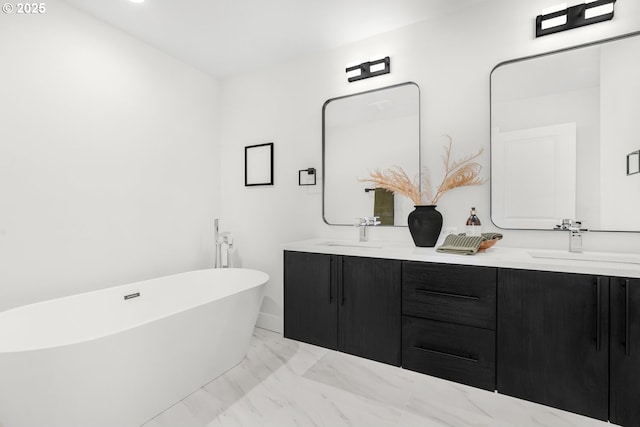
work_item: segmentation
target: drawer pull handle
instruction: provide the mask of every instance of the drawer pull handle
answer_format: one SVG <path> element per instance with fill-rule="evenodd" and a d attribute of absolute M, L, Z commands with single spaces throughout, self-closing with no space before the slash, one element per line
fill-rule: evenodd
<path fill-rule="evenodd" d="M 344 306 L 345 302 L 345 286 L 343 278 L 344 258 L 345 257 L 341 257 L 339 258 L 338 267 L 338 276 L 337 281 L 339 286 L 341 290 L 341 305 Z"/>
<path fill-rule="evenodd" d="M 478 297 L 465 295 L 448 293 L 429 290 L 423 289 L 416 289 L 417 294 L 418 293 L 427 294 L 441 296 L 456 298 L 467 299 L 477 301 L 481 298 Z"/>
<path fill-rule="evenodd" d="M 328 287 L 329 295 L 329 303 L 331 306 L 333 298 L 333 294 L 332 291 L 333 283 L 335 283 L 336 268 L 335 267 L 335 258 L 331 255 L 329 259 L 330 263 L 330 272 L 329 289 Z"/>
<path fill-rule="evenodd" d="M 596 351 L 600 352 L 601 348 L 601 325 L 600 327 L 601 319 L 601 308 L 602 304 L 601 299 L 601 278 L 597 276 L 596 281 L 596 312 L 597 310 L 596 317 Z"/>
<path fill-rule="evenodd" d="M 451 357 L 459 359 L 476 363 L 480 363 L 478 358 L 463 356 L 445 352 L 434 350 L 419 346 L 414 346 L 415 349 L 422 351 L 444 356 Z"/>
<path fill-rule="evenodd" d="M 630 350 L 630 325 L 629 321 L 630 311 L 629 301 L 630 285 L 630 280 L 626 278 L 624 287 L 625 289 L 625 355 L 629 357 L 631 353 Z"/>

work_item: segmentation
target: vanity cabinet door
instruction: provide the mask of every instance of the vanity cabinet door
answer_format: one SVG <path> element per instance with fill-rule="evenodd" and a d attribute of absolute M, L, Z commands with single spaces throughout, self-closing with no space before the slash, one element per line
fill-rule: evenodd
<path fill-rule="evenodd" d="M 610 384 L 610 422 L 628 427 L 640 425 L 640 279 L 634 279 L 612 278 L 610 291 L 611 303 Z"/>
<path fill-rule="evenodd" d="M 609 362 L 609 282 L 607 278 L 576 274 L 534 271 L 500 269 L 498 274 L 497 385 L 498 392 L 604 420 L 608 418 Z"/>
<path fill-rule="evenodd" d="M 337 256 L 332 255 L 284 251 L 284 337 L 332 349 L 337 349 L 337 311 L 338 307 L 337 298 Z"/>
<path fill-rule="evenodd" d="M 398 366 L 401 362 L 401 261 L 393 260 L 343 256 L 339 270 L 338 349 L 343 352 Z"/>

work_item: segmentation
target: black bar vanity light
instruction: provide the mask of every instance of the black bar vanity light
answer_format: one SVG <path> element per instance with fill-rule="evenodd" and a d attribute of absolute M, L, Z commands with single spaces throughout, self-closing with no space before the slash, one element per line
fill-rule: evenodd
<path fill-rule="evenodd" d="M 347 78 L 348 76 L 348 82 L 352 82 L 376 76 L 390 73 L 390 57 L 388 56 L 382 59 L 366 62 L 346 68 Z"/>
<path fill-rule="evenodd" d="M 536 17 L 536 37 L 539 37 L 555 33 L 612 19 L 614 15 L 614 5 L 617 0 L 586 0 L 585 2 L 574 6 L 568 7 L 564 4 L 560 6 L 543 10 L 542 14 Z"/>

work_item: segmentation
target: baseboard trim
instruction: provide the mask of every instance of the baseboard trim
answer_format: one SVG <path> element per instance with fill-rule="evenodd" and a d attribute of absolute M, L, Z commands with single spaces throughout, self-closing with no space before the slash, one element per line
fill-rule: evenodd
<path fill-rule="evenodd" d="M 282 317 L 277 315 L 266 313 L 260 312 L 257 319 L 256 326 L 265 329 L 282 334 L 283 332 L 283 321 Z"/>

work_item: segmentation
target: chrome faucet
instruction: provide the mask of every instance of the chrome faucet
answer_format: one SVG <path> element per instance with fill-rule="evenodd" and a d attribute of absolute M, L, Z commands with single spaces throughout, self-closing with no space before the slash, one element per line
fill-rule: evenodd
<path fill-rule="evenodd" d="M 230 232 L 219 232 L 219 221 L 216 217 L 214 220 L 214 242 L 215 246 L 214 261 L 214 268 L 229 268 L 231 265 L 231 251 L 233 248 L 233 238 Z"/>
<path fill-rule="evenodd" d="M 373 217 L 366 217 L 358 218 L 358 222 L 354 225 L 359 228 L 359 242 L 368 242 L 367 226 L 375 226 L 381 224 L 377 215 Z"/>
<path fill-rule="evenodd" d="M 233 238 L 230 232 L 221 232 L 218 236 L 216 244 L 216 268 L 227 268 L 231 267 L 231 251 L 233 248 Z"/>
<path fill-rule="evenodd" d="M 562 223 L 558 225 L 553 229 L 556 231 L 569 231 L 569 251 L 572 252 L 580 253 L 583 251 L 582 244 L 582 233 L 588 231 L 588 229 L 582 227 L 582 222 L 570 219 L 562 219 Z"/>

